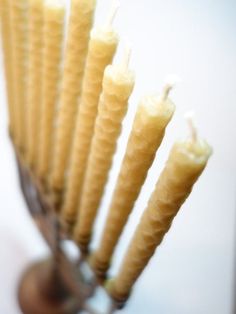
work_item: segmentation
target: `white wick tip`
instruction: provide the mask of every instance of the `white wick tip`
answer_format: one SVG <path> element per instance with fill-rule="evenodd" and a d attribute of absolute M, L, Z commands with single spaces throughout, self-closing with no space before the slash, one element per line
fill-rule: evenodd
<path fill-rule="evenodd" d="M 171 74 L 167 76 L 165 80 L 165 85 L 169 85 L 173 87 L 180 83 L 181 83 L 181 79 L 178 75 L 174 74 Z"/>
<path fill-rule="evenodd" d="M 193 111 L 188 111 L 190 112 L 187 112 L 184 116 L 188 124 L 191 136 L 192 141 L 194 141 L 194 143 L 197 139 L 197 130 L 195 125 L 194 120 L 195 115 Z"/>
<path fill-rule="evenodd" d="M 128 41 L 125 45 L 124 54 L 123 59 L 121 64 L 123 72 L 124 70 L 125 72 L 128 68 L 131 56 L 132 48 L 131 50 L 131 45 Z"/>
<path fill-rule="evenodd" d="M 120 2 L 118 0 L 114 0 L 112 3 L 112 5 L 108 16 L 106 25 L 109 27 L 111 27 L 115 18 L 120 7 Z"/>
<path fill-rule="evenodd" d="M 174 74 L 170 75 L 169 74 L 165 80 L 162 96 L 162 97 L 164 100 L 167 99 L 168 96 L 171 90 L 175 86 L 179 83 L 181 82 L 181 81 L 180 77 Z"/>

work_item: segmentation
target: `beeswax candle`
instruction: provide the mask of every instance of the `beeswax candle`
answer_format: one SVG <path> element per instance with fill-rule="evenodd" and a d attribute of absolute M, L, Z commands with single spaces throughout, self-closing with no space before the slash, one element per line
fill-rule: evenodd
<path fill-rule="evenodd" d="M 25 108 L 26 97 L 27 83 L 27 62 L 26 62 L 28 55 L 27 47 L 28 33 L 28 0 L 11 0 L 10 3 L 11 27 L 12 41 L 12 56 L 13 78 L 13 85 L 15 116 L 15 142 L 20 150 L 24 150 L 25 146 L 26 132 L 26 120 L 27 108 Z"/>
<path fill-rule="evenodd" d="M 116 65 L 108 66 L 105 71 L 103 81 L 103 91 L 100 97 L 98 108 L 98 115 L 95 124 L 95 132 L 92 141 L 91 147 L 83 189 L 81 201 L 79 208 L 78 220 L 74 232 L 75 239 L 82 249 L 86 250 L 91 234 L 98 207 L 102 196 L 110 167 L 111 167 L 112 159 L 116 146 L 116 142 L 121 130 L 121 123 L 127 109 L 128 99 L 133 89 L 134 83 L 134 74 L 127 68 L 129 57 L 129 52 L 128 52 L 123 65 Z"/>
<path fill-rule="evenodd" d="M 78 104 L 78 98 L 81 93 L 82 81 L 89 40 L 89 34 L 93 19 L 93 14 L 95 6 L 95 0 L 72 0 L 67 43 L 65 54 L 65 61 L 59 108 L 57 128 L 55 136 L 55 145 L 53 155 L 52 171 L 51 174 L 50 185 L 53 190 L 60 191 L 63 189 L 65 172 L 69 155 L 77 110 Z"/>
<path fill-rule="evenodd" d="M 82 92 L 78 115 L 76 124 L 76 128 L 68 174 L 68 181 L 66 187 L 65 199 L 62 211 L 62 219 L 72 224 L 76 218 L 76 211 L 78 206 L 88 155 L 93 133 L 99 98 L 102 88 L 102 80 L 105 68 L 111 62 L 117 47 L 118 41 L 118 37 L 112 26 L 112 21 L 115 15 L 117 9 L 117 5 L 112 12 L 111 17 L 108 24 L 101 28 L 95 28 L 91 33 L 89 46 Z"/>
<path fill-rule="evenodd" d="M 110 287 L 110 291 L 113 296 L 118 299 L 122 299 L 128 296 L 133 285 L 154 253 L 155 249 L 161 242 L 165 234 L 169 229 L 173 220 L 179 209 L 190 193 L 194 184 L 204 169 L 211 153 L 211 149 L 205 141 L 197 137 L 195 130 L 192 127 L 192 137 L 184 141 L 180 141 L 175 143 L 170 153 L 168 160 L 152 194 L 147 207 L 143 215 L 134 235 L 117 276 Z"/>
<path fill-rule="evenodd" d="M 169 91 L 172 86 L 169 83 L 164 89 L 162 94 L 158 96 L 147 96 L 142 99 L 137 111 L 127 146 L 126 151 L 116 185 L 105 226 L 99 247 L 92 260 L 93 266 L 100 274 L 108 269 L 110 260 L 120 235 L 127 221 L 129 215 L 139 194 L 141 188 L 145 180 L 148 170 L 152 163 L 156 152 L 160 145 L 164 136 L 166 127 L 171 119 L 175 109 L 174 105 L 167 96 Z"/>
<path fill-rule="evenodd" d="M 35 163 L 38 151 L 37 150 L 39 142 L 38 140 L 41 98 L 42 74 L 41 76 L 42 64 L 42 46 L 43 18 L 43 0 L 29 0 L 29 32 L 28 36 L 29 48 L 29 59 L 27 91 L 26 104 L 27 111 L 26 113 L 27 117 L 26 124 L 27 122 L 26 129 L 27 129 L 26 136 L 26 156 L 28 162 L 30 166 L 33 166 Z"/>
<path fill-rule="evenodd" d="M 4 55 L 4 62 L 6 82 L 7 90 L 8 108 L 9 122 L 9 126 L 10 132 L 14 139 L 15 129 L 15 121 L 14 98 L 14 94 L 12 89 L 13 87 L 12 63 L 12 48 L 11 37 L 10 14 L 10 0 L 1 0 L 0 3 L 0 18 L 2 38 L 2 43 Z"/>
<path fill-rule="evenodd" d="M 58 0 L 46 4 L 44 11 L 44 16 L 45 22 L 43 34 L 44 47 L 43 52 L 43 65 L 42 74 L 43 78 L 42 83 L 42 94 L 41 117 L 39 135 L 39 147 L 37 167 L 37 171 L 40 178 L 46 182 L 52 158 L 52 142 L 54 131 L 54 119 L 56 116 L 56 107 L 58 95 L 58 86 L 60 75 L 60 70 L 62 50 L 63 31 L 64 27 L 65 9 L 62 2 Z"/>

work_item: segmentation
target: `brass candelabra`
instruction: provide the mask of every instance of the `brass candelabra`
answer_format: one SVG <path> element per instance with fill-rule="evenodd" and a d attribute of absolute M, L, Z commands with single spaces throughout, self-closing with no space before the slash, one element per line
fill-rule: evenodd
<path fill-rule="evenodd" d="M 18 298 L 20 307 L 24 314 L 69 314 L 78 313 L 82 311 L 93 314 L 99 313 L 86 302 L 95 294 L 97 289 L 103 289 L 106 293 L 109 300 L 107 309 L 107 313 L 112 313 L 116 310 L 124 307 L 126 300 L 116 300 L 106 291 L 104 278 L 100 278 L 92 271 L 87 260 L 87 256 L 78 250 L 78 254 L 76 258 L 71 259 L 65 249 L 63 243 L 70 238 L 63 229 L 58 219 L 53 203 L 44 191 L 42 184 L 37 180 L 18 154 L 16 154 L 21 189 L 25 199 L 28 208 L 32 216 L 42 235 L 46 241 L 52 253 L 50 258 L 32 265 L 23 275 L 19 285 Z"/>

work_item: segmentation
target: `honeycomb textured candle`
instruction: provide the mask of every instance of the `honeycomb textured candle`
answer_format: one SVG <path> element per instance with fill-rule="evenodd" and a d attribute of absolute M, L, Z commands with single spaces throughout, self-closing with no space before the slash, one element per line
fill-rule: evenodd
<path fill-rule="evenodd" d="M 165 234 L 169 229 L 174 218 L 182 204 L 191 192 L 193 185 L 205 167 L 208 159 L 211 153 L 211 150 L 205 141 L 199 140 L 193 143 L 191 139 L 190 141 L 177 142 L 172 149 L 169 158 L 152 194 L 147 207 L 143 215 L 132 240 L 118 274 L 111 287 L 111 293 L 118 299 L 128 296 L 134 283 L 143 270 L 154 253 L 155 249 L 161 242 Z"/>
<path fill-rule="evenodd" d="M 90 146 L 93 133 L 99 98 L 102 88 L 102 80 L 105 67 L 111 62 L 117 46 L 118 38 L 115 32 L 110 28 L 97 28 L 92 31 L 89 47 L 82 93 L 78 116 L 77 118 L 75 135 L 69 168 L 69 172 L 64 206 L 62 212 L 63 219 L 71 223 L 75 220 L 76 214 L 84 176 Z"/>
<path fill-rule="evenodd" d="M 121 123 L 127 109 L 128 99 L 132 91 L 134 84 L 134 77 L 132 72 L 126 69 L 124 70 L 119 66 L 108 66 L 105 71 L 103 82 L 103 91 L 100 97 L 98 109 L 98 115 L 95 124 L 95 133 L 92 142 L 83 189 L 81 201 L 79 209 L 79 217 L 74 232 L 75 238 L 81 248 L 85 250 L 90 238 L 94 221 L 104 189 L 110 167 L 112 162 L 112 158 L 116 148 L 116 142 L 121 130 Z"/>
<path fill-rule="evenodd" d="M 31 167 L 35 162 L 37 156 L 39 125 L 40 114 L 42 77 L 41 73 L 42 67 L 42 46 L 43 18 L 43 0 L 30 0 L 29 5 L 29 57 L 28 78 L 26 104 L 27 111 L 26 114 L 28 118 L 26 122 L 27 123 L 26 142 L 26 149 L 27 159 Z"/>
<path fill-rule="evenodd" d="M 64 25 L 65 9 L 59 1 L 55 7 L 55 1 L 53 6 L 53 4 L 45 6 L 44 14 L 45 18 L 45 23 L 43 35 L 44 40 L 43 61 L 42 104 L 39 139 L 39 148 L 37 168 L 40 178 L 46 181 L 50 167 L 52 156 L 52 142 L 54 131 L 54 120 L 56 117 L 56 107 L 58 95 L 58 87 L 60 75 L 60 70 L 62 50 L 62 46 Z"/>
<path fill-rule="evenodd" d="M 59 191 L 63 188 L 65 171 L 69 157 L 70 147 L 71 144 L 78 104 L 78 98 L 81 93 L 82 81 L 84 70 L 86 56 L 88 47 L 89 35 L 93 19 L 93 15 L 95 4 L 95 0 L 72 0 L 70 20 L 69 25 L 67 45 L 65 55 L 65 61 L 61 94 L 56 135 L 55 138 L 55 143 L 53 165 L 50 182 L 52 189 L 59 190 Z"/>
<path fill-rule="evenodd" d="M 7 88 L 8 106 L 9 122 L 9 126 L 11 134 L 14 139 L 15 127 L 15 121 L 14 98 L 13 89 L 12 91 L 13 86 L 12 63 L 12 52 L 11 45 L 12 47 L 11 39 L 10 16 L 10 0 L 1 0 L 0 3 L 0 17 L 2 36 L 2 43 L 4 55 L 4 62 L 6 82 Z"/>
<path fill-rule="evenodd" d="M 27 61 L 28 53 L 27 49 L 28 31 L 28 0 L 11 0 L 10 3 L 11 25 L 12 43 L 12 54 L 13 77 L 13 90 L 15 102 L 14 101 L 15 113 L 15 141 L 20 149 L 24 149 L 26 136 L 26 113 L 27 108 L 25 108 L 27 85 L 26 86 L 27 78 Z"/>
<path fill-rule="evenodd" d="M 141 188 L 145 180 L 148 170 L 152 163 L 156 152 L 161 143 L 164 136 L 166 127 L 170 120 L 174 112 L 175 107 L 170 100 L 155 96 L 148 96 L 143 98 L 138 108 L 125 154 L 111 203 L 108 215 L 99 248 L 94 256 L 94 267 L 99 271 L 106 271 L 109 265 L 110 260 L 116 244 L 123 229 L 127 221 L 129 215 L 139 194 Z"/>

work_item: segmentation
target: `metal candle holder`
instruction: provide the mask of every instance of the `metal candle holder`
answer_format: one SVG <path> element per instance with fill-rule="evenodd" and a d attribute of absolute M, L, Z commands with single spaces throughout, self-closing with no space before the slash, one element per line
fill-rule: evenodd
<path fill-rule="evenodd" d="M 88 256 L 79 251 L 78 258 L 71 260 L 63 247 L 63 241 L 69 238 L 61 226 L 53 204 L 45 192 L 43 186 L 34 176 L 17 152 L 17 162 L 21 189 L 25 199 L 28 208 L 41 233 L 49 246 L 52 253 L 51 257 L 47 260 L 32 265 L 23 275 L 19 285 L 18 294 L 19 305 L 24 314 L 74 314 L 83 311 L 94 314 L 99 313 L 88 306 L 87 300 L 92 297 L 99 288 L 105 290 L 110 303 L 106 312 L 110 314 L 116 310 L 124 307 L 126 300 L 117 300 L 106 290 L 103 279 L 99 278 L 90 267 L 87 261 Z"/>

